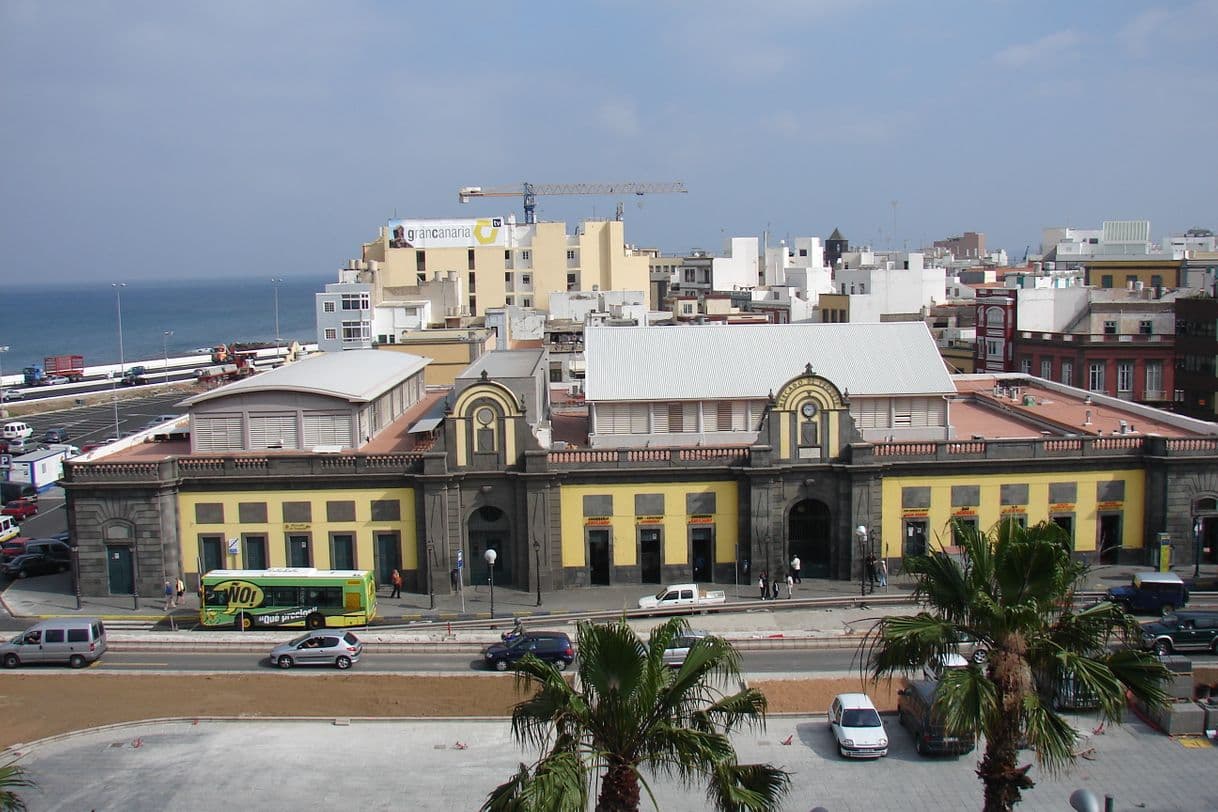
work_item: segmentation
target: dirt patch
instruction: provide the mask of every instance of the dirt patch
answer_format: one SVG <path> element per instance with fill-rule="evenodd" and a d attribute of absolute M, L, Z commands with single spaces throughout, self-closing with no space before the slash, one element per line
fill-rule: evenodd
<path fill-rule="evenodd" d="M 511 675 L 428 677 L 397 675 L 329 674 L 228 674 L 206 675 L 75 674 L 41 670 L 37 673 L 0 675 L 0 717 L 6 721 L 0 732 L 0 747 L 101 725 L 163 717 L 247 716 L 252 717 L 436 717 L 509 716 L 515 703 L 524 698 Z M 857 677 L 836 679 L 756 681 L 752 684 L 766 695 L 771 713 L 812 713 L 825 711 L 834 694 L 865 689 Z M 895 708 L 895 685 L 864 686 L 881 710 Z"/>

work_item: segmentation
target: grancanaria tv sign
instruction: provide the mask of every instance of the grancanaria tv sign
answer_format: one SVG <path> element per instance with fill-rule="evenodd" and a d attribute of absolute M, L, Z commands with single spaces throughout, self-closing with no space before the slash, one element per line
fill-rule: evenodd
<path fill-rule="evenodd" d="M 480 218 L 465 220 L 389 220 L 390 247 L 423 249 L 434 248 L 464 248 L 490 246 L 505 246 L 503 218 Z"/>

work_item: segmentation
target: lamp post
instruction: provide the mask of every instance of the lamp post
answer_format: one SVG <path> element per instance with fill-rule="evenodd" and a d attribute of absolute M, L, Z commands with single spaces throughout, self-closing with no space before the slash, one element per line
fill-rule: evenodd
<path fill-rule="evenodd" d="M 1203 527 L 1201 517 L 1194 517 L 1193 529 L 1195 545 L 1194 556 L 1194 579 L 1199 578 L 1199 568 L 1202 551 L 1202 533 Z"/>
<path fill-rule="evenodd" d="M 859 543 L 860 577 L 860 596 L 866 595 L 866 583 L 867 575 L 866 568 L 867 564 L 866 559 L 867 538 L 868 534 L 867 528 L 863 525 L 859 525 L 856 529 L 855 533 Z"/>
<path fill-rule="evenodd" d="M 122 315 L 121 304 L 121 289 L 126 287 L 126 283 L 118 282 L 120 283 L 111 283 L 116 293 L 117 328 L 118 332 L 120 360 L 119 376 L 121 377 L 125 372 L 125 360 L 123 342 Z"/>
<path fill-rule="evenodd" d="M 541 568 L 540 550 L 541 546 L 539 540 L 534 540 L 533 545 L 535 556 L 535 574 L 537 586 L 536 607 L 542 606 Z"/>
<path fill-rule="evenodd" d="M 280 352 L 280 328 L 279 319 L 278 296 L 279 287 L 285 280 L 281 277 L 272 277 L 271 281 L 274 293 L 274 304 L 276 363 L 278 363 Z"/>
<path fill-rule="evenodd" d="M 435 606 L 434 579 L 435 564 L 434 557 L 434 542 L 427 542 L 428 560 L 428 570 L 427 575 L 429 594 L 429 609 L 434 610 Z"/>
<path fill-rule="evenodd" d="M 77 543 L 73 543 L 70 548 L 72 559 L 73 586 L 75 597 L 75 609 L 80 610 L 82 606 L 80 577 L 79 566 L 79 548 Z"/>
<path fill-rule="evenodd" d="M 163 344 L 164 382 L 168 384 L 169 376 L 169 371 L 167 357 L 167 339 L 173 335 L 175 331 L 169 330 L 165 330 L 163 333 L 162 342 Z"/>
<path fill-rule="evenodd" d="M 0 346 L 0 358 L 2 358 L 2 354 L 9 351 L 10 347 L 8 345 Z M 3 381 L 2 362 L 0 362 L 0 389 L 3 389 Z"/>
<path fill-rule="evenodd" d="M 490 591 L 490 615 L 493 621 L 494 615 L 494 566 L 498 554 L 494 549 L 488 548 L 484 554 L 484 558 L 488 566 Z"/>

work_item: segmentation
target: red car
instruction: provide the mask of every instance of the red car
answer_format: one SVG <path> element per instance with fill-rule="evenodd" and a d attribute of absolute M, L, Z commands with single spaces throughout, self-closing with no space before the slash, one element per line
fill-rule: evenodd
<path fill-rule="evenodd" d="M 23 520 L 37 514 L 38 510 L 38 505 L 36 501 L 23 497 L 6 503 L 0 513 L 11 516 L 19 520 Z"/>

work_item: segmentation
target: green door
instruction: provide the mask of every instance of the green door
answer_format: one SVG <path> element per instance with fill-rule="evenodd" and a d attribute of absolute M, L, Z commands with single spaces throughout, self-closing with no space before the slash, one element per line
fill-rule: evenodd
<path fill-rule="evenodd" d="M 107 554 L 109 593 L 114 594 L 130 595 L 134 593 L 134 577 L 132 553 L 132 548 L 127 545 L 107 545 Z"/>

